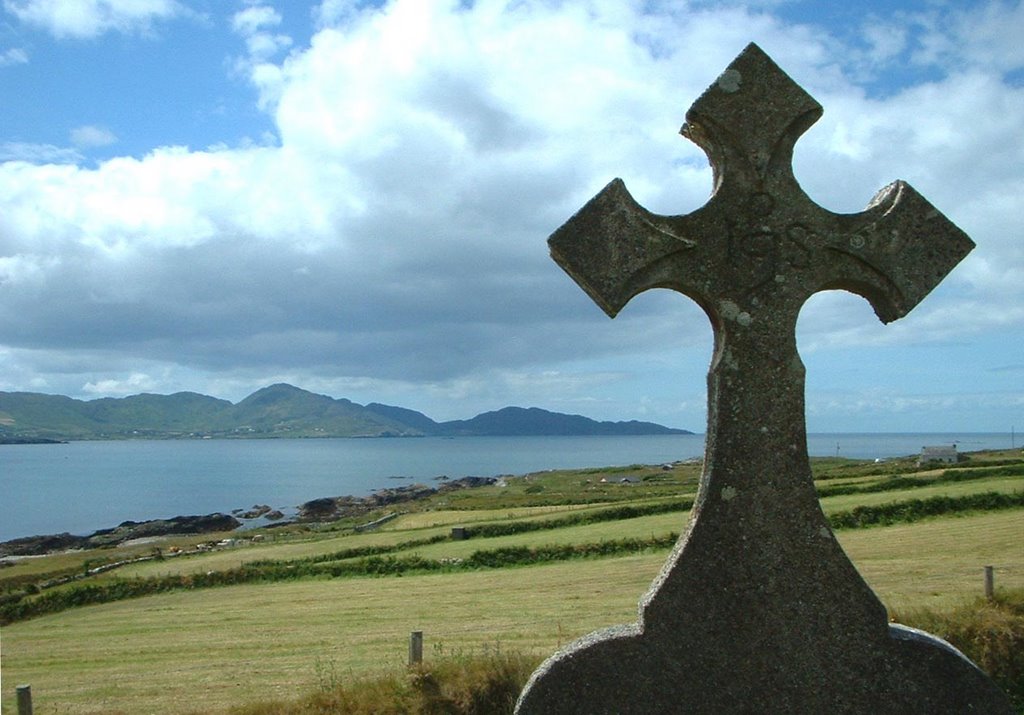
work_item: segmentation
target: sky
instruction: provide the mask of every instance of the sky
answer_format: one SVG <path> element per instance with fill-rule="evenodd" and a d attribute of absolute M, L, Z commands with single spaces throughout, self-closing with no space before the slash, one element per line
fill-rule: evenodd
<path fill-rule="evenodd" d="M 277 381 L 360 403 L 383 402 L 419 410 L 437 420 L 461 419 L 509 405 L 532 406 L 604 420 L 647 420 L 700 432 L 706 428 L 706 379 L 713 334 L 703 311 L 686 297 L 664 290 L 644 292 L 611 321 L 549 257 L 546 238 L 612 178 L 621 177 L 640 204 L 662 215 L 689 213 L 706 203 L 713 183 L 706 155 L 677 133 L 689 106 L 751 40 L 824 106 L 824 115 L 795 146 L 794 173 L 808 196 L 834 212 L 858 212 L 886 183 L 903 178 L 974 239 L 977 248 L 908 316 L 884 326 L 861 297 L 836 291 L 816 294 L 801 311 L 797 342 L 807 370 L 807 423 L 811 432 L 1024 432 L 1024 3 L 1018 1 L 868 0 L 858 2 L 627 0 L 426 0 L 287 2 L 208 0 L 0 0 L 0 390 L 64 394 L 79 399 L 193 391 L 234 401 Z"/>

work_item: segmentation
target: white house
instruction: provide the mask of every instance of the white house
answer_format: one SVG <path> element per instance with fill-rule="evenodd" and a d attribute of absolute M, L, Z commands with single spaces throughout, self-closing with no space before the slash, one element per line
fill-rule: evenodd
<path fill-rule="evenodd" d="M 952 464 L 958 462 L 959 456 L 955 444 L 948 446 L 923 446 L 918 461 L 918 467 L 930 462 L 935 462 Z"/>

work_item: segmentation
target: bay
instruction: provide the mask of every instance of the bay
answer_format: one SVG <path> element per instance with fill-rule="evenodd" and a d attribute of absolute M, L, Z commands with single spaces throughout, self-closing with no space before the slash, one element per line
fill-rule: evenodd
<path fill-rule="evenodd" d="M 702 456 L 704 435 L 659 435 L 611 437 L 466 437 L 458 438 L 136 441 L 91 441 L 62 444 L 0 446 L 0 541 L 31 535 L 67 532 L 84 535 L 129 520 L 140 521 L 173 516 L 225 512 L 262 503 L 287 511 L 312 498 L 344 495 L 365 496 L 378 489 L 418 483 L 436 485 L 435 477 L 494 476 L 563 468 L 579 468 L 663 463 Z M 878 459 L 918 453 L 923 445 L 957 444 L 962 451 L 1010 448 L 1011 434 L 966 433 L 960 434 L 814 434 L 807 436 L 810 455 Z"/>

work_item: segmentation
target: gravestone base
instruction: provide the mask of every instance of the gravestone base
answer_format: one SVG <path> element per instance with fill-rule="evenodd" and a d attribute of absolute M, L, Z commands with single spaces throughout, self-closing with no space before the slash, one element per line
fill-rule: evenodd
<path fill-rule="evenodd" d="M 1012 713 L 1005 695 L 987 677 L 949 644 L 919 631 L 892 624 L 873 644 L 858 643 L 851 653 L 809 641 L 795 652 L 763 641 L 763 632 L 752 633 L 741 626 L 715 627 L 704 622 L 689 638 L 684 633 L 669 642 L 627 626 L 596 632 L 558 653 L 535 673 L 515 712 L 534 715 L 598 714 L 618 715 L 664 713 L 787 713 L 924 715 Z M 711 637 L 721 648 L 708 648 L 703 638 Z M 799 628 L 792 636 L 804 635 Z"/>
<path fill-rule="evenodd" d="M 552 657 L 537 670 L 525 689 L 517 709 L 519 715 L 665 713 L 736 713 L 1003 714 L 1012 713 L 1008 699 L 983 672 L 945 641 L 916 630 L 888 623 L 885 609 L 843 552 L 820 509 L 805 451 L 762 453 L 757 450 L 737 460 L 719 459 L 728 466 L 706 470 L 689 527 L 641 603 L 638 623 L 592 633 Z M 749 461 L 763 463 L 765 472 L 748 471 Z"/>

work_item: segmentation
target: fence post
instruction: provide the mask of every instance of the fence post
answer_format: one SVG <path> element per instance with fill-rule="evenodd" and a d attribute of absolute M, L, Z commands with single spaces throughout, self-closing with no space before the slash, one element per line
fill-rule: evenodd
<path fill-rule="evenodd" d="M 409 648 L 409 666 L 419 665 L 422 661 L 423 631 L 412 631 L 410 635 Z"/>
<path fill-rule="evenodd" d="M 994 569 L 992 565 L 987 565 L 984 567 L 985 577 L 985 597 L 989 600 L 994 600 Z"/>
<path fill-rule="evenodd" d="M 32 704 L 31 685 L 16 685 L 17 705 L 18 715 L 32 715 L 33 709 Z"/>

